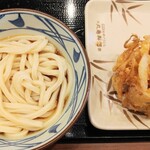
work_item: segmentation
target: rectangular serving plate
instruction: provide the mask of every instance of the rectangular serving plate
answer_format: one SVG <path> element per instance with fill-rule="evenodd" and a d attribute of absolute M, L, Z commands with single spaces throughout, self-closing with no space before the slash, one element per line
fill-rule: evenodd
<path fill-rule="evenodd" d="M 99 129 L 112 130 L 129 130 L 150 129 L 150 119 L 131 112 L 124 108 L 122 106 L 117 100 L 112 88 L 111 82 L 112 72 L 112 68 L 117 58 L 124 50 L 124 44 L 129 38 L 133 34 L 137 34 L 141 38 L 145 35 L 150 35 L 150 20 L 149 22 L 150 14 L 150 1 L 121 0 L 90 0 L 85 7 L 85 26 L 86 50 L 87 50 L 91 66 L 91 89 L 89 97 L 88 106 L 89 117 L 91 122 L 95 127 Z"/>

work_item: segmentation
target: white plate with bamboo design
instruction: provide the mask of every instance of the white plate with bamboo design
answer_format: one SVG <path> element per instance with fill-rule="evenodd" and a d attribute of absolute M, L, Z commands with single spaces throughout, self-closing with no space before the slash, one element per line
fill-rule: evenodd
<path fill-rule="evenodd" d="M 116 0 L 90 0 L 86 5 L 85 12 L 86 48 L 88 53 L 91 66 L 91 78 L 92 76 L 91 84 L 91 89 L 89 97 L 88 106 L 90 120 L 93 125 L 97 128 L 101 129 L 114 130 L 126 130 L 131 129 L 135 130 L 140 129 L 150 129 L 150 120 L 145 117 L 138 114 L 133 113 L 122 107 L 122 106 L 118 101 L 111 84 L 112 68 L 117 58 L 124 50 L 123 46 L 125 42 L 132 34 L 136 34 L 140 37 L 143 37 L 145 35 L 150 35 L 150 21 L 148 21 L 150 17 L 150 1 Z"/>

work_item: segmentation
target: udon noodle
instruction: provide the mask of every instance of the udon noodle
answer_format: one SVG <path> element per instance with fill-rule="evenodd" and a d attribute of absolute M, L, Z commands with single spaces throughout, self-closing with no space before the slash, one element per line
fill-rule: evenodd
<path fill-rule="evenodd" d="M 0 40 L 0 134 L 8 138 L 14 139 L 18 139 L 26 136 L 32 132 L 35 132 L 43 129 L 53 124 L 63 111 L 66 102 L 71 92 L 72 80 L 73 76 L 72 73 L 72 69 L 68 61 L 46 37 L 42 35 L 18 35 L 9 37 Z"/>

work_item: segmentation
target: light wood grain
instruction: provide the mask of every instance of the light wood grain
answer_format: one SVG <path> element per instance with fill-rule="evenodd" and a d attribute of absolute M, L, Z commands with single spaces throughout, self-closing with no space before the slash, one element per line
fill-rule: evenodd
<path fill-rule="evenodd" d="M 104 143 L 82 144 L 56 144 L 51 147 L 52 148 L 47 148 L 46 150 L 50 149 L 51 150 L 150 150 L 150 142 L 141 142 L 143 143 L 139 142 L 141 143 Z"/>

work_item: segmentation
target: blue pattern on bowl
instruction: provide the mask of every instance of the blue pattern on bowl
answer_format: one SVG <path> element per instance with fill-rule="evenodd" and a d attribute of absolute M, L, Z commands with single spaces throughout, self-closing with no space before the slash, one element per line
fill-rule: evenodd
<path fill-rule="evenodd" d="M 75 80 L 75 84 L 73 88 L 73 95 L 67 107 L 62 115 L 52 127 L 33 136 L 27 137 L 23 139 L 19 140 L 13 141 L 2 139 L 0 139 L 0 148 L 5 149 L 31 149 L 36 148 L 43 145 L 52 140 L 53 140 L 66 129 L 66 127 L 70 125 L 72 121 L 78 113 L 80 109 L 84 103 L 89 81 L 88 66 L 86 62 L 86 58 L 84 54 L 83 50 L 80 44 L 73 34 L 65 27 L 59 22 L 56 21 L 53 17 L 51 18 L 42 14 L 38 14 L 35 12 L 25 11 L 21 11 L 17 10 L 19 11 L 1 12 L 0 17 L 0 30 L 1 34 L 7 32 L 11 31 L 11 33 L 20 32 L 33 31 L 44 34 L 52 39 L 58 44 L 62 47 L 66 54 L 69 58 L 70 59 L 73 66 Z"/>

